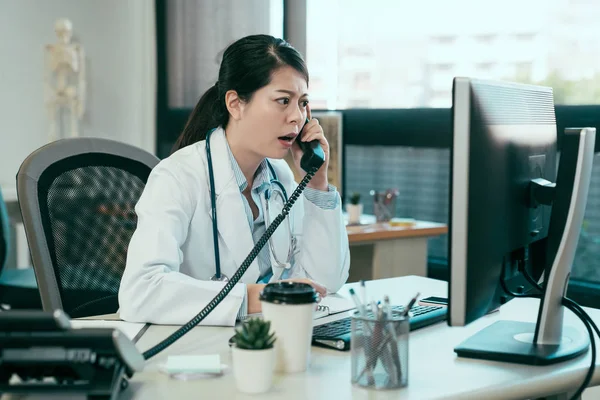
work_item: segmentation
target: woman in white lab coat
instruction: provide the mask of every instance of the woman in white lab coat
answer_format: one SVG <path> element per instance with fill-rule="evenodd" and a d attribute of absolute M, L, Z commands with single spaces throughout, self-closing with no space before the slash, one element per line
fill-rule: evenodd
<path fill-rule="evenodd" d="M 224 53 L 217 82 L 199 100 L 174 148 L 174 152 L 153 169 L 136 208 L 138 223 L 128 249 L 127 263 L 119 290 L 120 316 L 126 321 L 165 324 L 184 324 L 209 303 L 240 266 L 269 224 L 282 210 L 284 192 L 289 196 L 297 186 L 291 169 L 283 159 L 291 150 L 296 170 L 305 175 L 299 165 L 302 152 L 295 139 L 305 141 L 319 140 L 327 159 L 316 173 L 292 208 L 288 218 L 281 224 L 228 296 L 203 320 L 201 324 L 233 326 L 238 317 L 262 311 L 258 295 L 266 283 L 286 279 L 307 282 L 323 295 L 339 290 L 347 279 L 350 261 L 348 242 L 338 191 L 327 181 L 328 143 L 317 120 L 311 119 L 308 103 L 308 70 L 300 54 L 285 41 L 265 35 L 253 35 L 241 39 L 229 46 Z M 214 194 L 211 190 L 211 171 L 213 176 Z M 216 214 L 216 226 L 212 204 L 213 200 Z"/>

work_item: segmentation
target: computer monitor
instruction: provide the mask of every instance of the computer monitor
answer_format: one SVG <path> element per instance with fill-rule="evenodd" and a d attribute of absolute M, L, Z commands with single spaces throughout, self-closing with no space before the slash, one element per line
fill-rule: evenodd
<path fill-rule="evenodd" d="M 557 153 L 557 133 L 552 89 L 547 87 L 467 78 L 454 78 L 453 87 L 449 242 L 449 304 L 448 325 L 463 326 L 475 320 L 509 300 L 501 282 L 518 282 L 524 269 L 538 281 L 543 276 L 543 293 L 536 324 L 504 320 L 493 323 L 454 348 L 458 356 L 530 364 L 549 364 L 575 357 L 587 351 L 589 344 L 587 332 L 564 326 L 562 299 L 565 294 L 583 218 L 590 178 L 595 139 L 595 128 L 568 129 L 562 137 L 559 163 Z"/>

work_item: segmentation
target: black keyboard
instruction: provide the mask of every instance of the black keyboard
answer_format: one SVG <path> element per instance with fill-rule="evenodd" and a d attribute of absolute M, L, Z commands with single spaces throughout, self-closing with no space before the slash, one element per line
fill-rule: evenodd
<path fill-rule="evenodd" d="M 347 317 L 342 319 L 320 325 L 313 328 L 312 344 L 318 346 L 332 348 L 337 350 L 346 351 L 350 350 L 351 324 L 351 317 Z M 446 320 L 447 314 L 447 307 L 443 306 L 414 306 L 411 310 L 411 316 L 409 322 L 411 331 L 415 330 Z M 392 310 L 401 312 L 404 306 L 392 306 Z"/>

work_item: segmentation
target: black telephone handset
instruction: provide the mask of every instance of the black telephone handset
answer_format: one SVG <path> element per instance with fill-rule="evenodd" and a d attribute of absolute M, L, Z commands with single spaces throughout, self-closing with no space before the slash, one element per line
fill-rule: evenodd
<path fill-rule="evenodd" d="M 301 149 L 303 153 L 300 163 L 302 169 L 307 172 L 314 168 L 320 168 L 325 161 L 325 155 L 323 150 L 318 140 L 314 140 L 309 142 L 304 142 L 300 140 L 304 130 L 304 128 L 309 122 L 308 118 L 307 118 L 304 126 L 297 138 L 298 144 Z"/>
<path fill-rule="evenodd" d="M 119 330 L 110 328 L 90 328 L 72 329 L 69 317 L 61 310 L 50 312 L 27 310 L 13 310 L 0 313 L 0 393 L 81 393 L 90 396 L 113 398 L 128 384 L 126 378 L 143 369 L 145 360 L 132 341 Z M 11 380 L 11 376 L 18 376 L 18 380 Z"/>

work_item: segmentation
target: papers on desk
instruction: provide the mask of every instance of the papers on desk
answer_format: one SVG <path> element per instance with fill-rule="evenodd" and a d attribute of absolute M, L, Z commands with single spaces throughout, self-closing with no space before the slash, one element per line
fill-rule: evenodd
<path fill-rule="evenodd" d="M 219 354 L 214 354 L 212 355 L 185 355 L 169 356 L 164 368 L 168 374 L 186 373 L 222 374 L 222 366 Z"/>
<path fill-rule="evenodd" d="M 326 295 L 319 304 L 319 308 L 315 314 L 314 319 L 319 319 L 331 315 L 347 311 L 355 308 L 354 304 L 351 300 L 344 297 L 336 293 Z"/>
<path fill-rule="evenodd" d="M 347 311 L 356 308 L 354 304 L 351 300 L 344 297 L 336 293 L 327 295 L 325 298 L 324 297 L 318 305 L 318 309 L 315 313 L 313 319 L 317 319 L 325 317 L 331 315 Z M 246 319 L 258 317 L 262 318 L 262 313 L 256 313 L 252 314 L 247 314 Z"/>
<path fill-rule="evenodd" d="M 145 325 L 144 323 L 132 323 L 123 321 L 111 320 L 83 320 L 71 319 L 71 325 L 74 329 L 87 328 L 117 328 L 127 336 L 132 341 Z"/>

